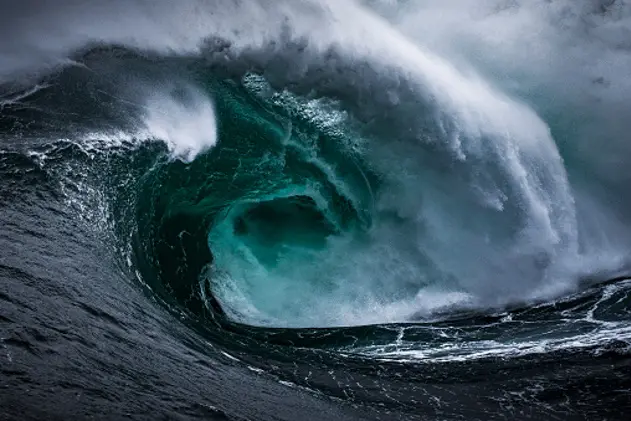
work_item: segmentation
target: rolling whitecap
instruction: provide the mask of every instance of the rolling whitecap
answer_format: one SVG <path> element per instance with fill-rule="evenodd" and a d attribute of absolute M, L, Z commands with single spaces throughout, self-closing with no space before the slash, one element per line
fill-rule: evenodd
<path fill-rule="evenodd" d="M 629 110 L 624 70 L 631 57 L 619 39 L 630 11 L 622 2 L 575 5 L 484 2 L 481 13 L 456 0 L 439 5 L 421 2 L 254 1 L 222 4 L 163 2 L 115 2 L 106 8 L 87 2 L 50 11 L 48 25 L 32 14 L 33 28 L 26 37 L 13 22 L 16 42 L 2 47 L 0 126 L 3 138 L 0 163 L 4 255 L 0 261 L 2 321 L 7 327 L 0 343 L 7 356 L 3 374 L 16 385 L 7 394 L 7 418 L 17 418 L 28 372 L 56 354 L 70 356 L 44 376 L 56 380 L 30 387 L 46 402 L 58 387 L 64 397 L 59 404 L 47 403 L 42 412 L 26 403 L 34 418 L 110 412 L 116 418 L 126 413 L 116 405 L 128 401 L 132 418 L 149 414 L 188 418 L 247 419 L 316 419 L 324 413 L 338 419 L 620 419 L 629 405 L 629 359 L 628 203 L 625 198 L 624 112 Z M 533 61 L 527 64 L 514 44 L 519 37 Z M 595 55 L 590 66 L 571 41 Z M 563 61 L 550 55 L 557 50 L 569 52 Z M 576 72 L 564 76 L 565 65 L 575 65 Z M 240 394 L 248 398 L 244 405 L 234 403 Z M 528 30 L 537 27 L 545 42 Z M 80 382 L 87 375 L 97 386 Z"/>

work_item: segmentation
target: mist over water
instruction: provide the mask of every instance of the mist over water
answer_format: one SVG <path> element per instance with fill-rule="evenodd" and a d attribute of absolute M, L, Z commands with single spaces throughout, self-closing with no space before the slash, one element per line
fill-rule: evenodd
<path fill-rule="evenodd" d="M 291 300 L 310 314 L 304 323 L 316 326 L 404 321 L 413 315 L 431 314 L 438 293 L 452 306 L 454 296 L 466 306 L 502 306 L 521 300 L 543 299 L 573 291 L 581 277 L 620 270 L 624 264 L 618 239 L 626 224 L 615 222 L 617 208 L 604 198 L 594 198 L 602 189 L 612 196 L 618 180 L 602 185 L 616 166 L 592 150 L 605 141 L 604 153 L 625 147 L 622 134 L 602 120 L 602 108 L 613 109 L 614 93 L 626 89 L 625 71 L 629 53 L 623 48 L 625 9 L 621 4 L 529 3 L 487 1 L 473 7 L 454 2 L 300 2 L 219 5 L 191 2 L 176 7 L 169 2 L 99 5 L 104 18 L 95 23 L 88 18 L 96 12 L 88 2 L 63 5 L 42 16 L 16 13 L 9 26 L 27 18 L 27 33 L 2 47 L 7 60 L 2 73 L 6 79 L 17 73 L 36 74 L 72 64 L 74 52 L 96 43 L 121 44 L 153 54 L 175 54 L 184 58 L 201 55 L 209 64 L 235 75 L 258 68 L 271 89 L 290 89 L 298 94 L 325 95 L 337 102 L 335 111 L 313 108 L 310 118 L 328 118 L 328 113 L 347 113 L 336 125 L 342 132 L 356 123 L 366 125 L 351 137 L 364 150 L 352 152 L 367 171 L 374 171 L 384 186 L 365 203 L 352 203 L 357 209 L 370 208 L 360 247 L 355 232 L 321 238 L 332 244 L 310 258 L 318 262 L 319 271 L 309 264 L 307 270 L 335 284 L 325 295 L 316 281 L 305 281 L 303 299 L 296 299 L 296 271 L 302 271 L 301 263 L 286 258 L 285 268 L 248 270 L 239 257 L 234 263 L 244 278 L 260 273 L 243 284 L 233 278 L 226 302 L 259 300 L 260 290 L 244 298 L 242 289 L 251 284 L 264 288 L 288 283 L 261 304 L 279 309 L 275 300 Z M 165 141 L 174 156 L 188 162 L 217 143 L 212 93 L 204 93 L 171 68 L 139 71 L 121 61 L 107 64 L 96 62 L 93 71 L 110 73 L 116 99 L 137 113 L 128 136 Z M 335 170 L 329 167 L 328 181 L 343 189 L 351 189 Z M 573 117 L 596 102 L 600 104 L 591 121 Z M 303 195 L 316 201 L 316 208 L 326 207 L 327 198 L 316 199 L 318 186 Z M 400 297 L 399 286 L 413 282 L 415 293 Z M 328 323 L 315 315 L 341 311 Z M 600 137 L 587 142 L 594 125 L 602 129 Z M 599 65 L 578 65 L 588 59 L 577 47 Z M 363 320 L 369 309 L 377 309 L 378 315 Z M 44 44 L 37 31 L 48 32 Z M 614 111 L 620 118 L 626 107 Z M 611 232 L 602 234 L 604 223 Z"/>
<path fill-rule="evenodd" d="M 627 197 L 631 119 L 631 6 L 620 0 L 512 0 L 380 0 L 122 1 L 0 2 L 0 175 L 6 182 L 6 204 L 6 244 L 24 244 L 36 257 L 19 259 L 19 250 L 0 258 L 0 269 L 7 268 L 7 285 L 18 285 L 25 276 L 49 276 L 39 271 L 48 249 L 68 250 L 50 263 L 62 275 L 40 284 L 86 285 L 73 278 L 93 255 L 101 276 L 83 299 L 89 315 L 118 326 L 144 319 L 123 312 L 119 321 L 106 310 L 92 310 L 106 296 L 125 309 L 138 308 L 150 319 L 163 311 L 175 318 L 165 329 L 184 329 L 186 337 L 164 333 L 179 346 L 192 347 L 213 367 L 225 358 L 238 367 L 276 384 L 296 386 L 366 409 L 371 415 L 409 419 L 440 416 L 441 401 L 450 417 L 533 419 L 555 411 L 574 420 L 606 413 L 612 420 L 629 401 L 624 396 L 629 345 L 629 267 L 631 202 Z M 465 384 L 480 373 L 543 366 L 546 360 L 559 370 L 537 383 L 543 392 L 523 395 L 524 385 L 498 374 L 494 384 L 468 391 L 482 402 L 479 413 L 433 386 L 447 381 Z M 45 226 L 62 232 L 31 238 L 32 228 L 51 218 Z M 230 404 L 220 414 L 256 419 Z M 0 294 L 17 303 L 21 289 L 13 286 Z M 130 286 L 139 298 L 112 292 L 121 285 Z M 611 394 L 598 375 L 618 388 Z M 604 354 L 616 368 L 602 369 Z M 577 406 L 558 404 L 561 395 Z M 584 385 L 567 392 L 569 382 Z M 103 350 L 118 343 L 107 338 Z M 65 315 L 63 301 L 54 310 Z M 130 343 L 145 341 L 142 333 Z"/>

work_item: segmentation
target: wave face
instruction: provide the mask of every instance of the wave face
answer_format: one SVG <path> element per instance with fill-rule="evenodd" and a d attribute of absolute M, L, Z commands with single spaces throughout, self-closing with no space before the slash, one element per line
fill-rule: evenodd
<path fill-rule="evenodd" d="M 627 40 L 631 10 L 623 1 L 481 2 L 364 1 L 136 2 L 67 2 L 51 4 L 26 1 L 6 9 L 0 46 L 0 220 L 0 306 L 2 370 L 8 385 L 0 393 L 6 419 L 87 418 L 103 413 L 114 418 L 250 419 L 625 419 L 630 400 L 631 283 L 629 275 L 628 129 L 631 52 Z"/>

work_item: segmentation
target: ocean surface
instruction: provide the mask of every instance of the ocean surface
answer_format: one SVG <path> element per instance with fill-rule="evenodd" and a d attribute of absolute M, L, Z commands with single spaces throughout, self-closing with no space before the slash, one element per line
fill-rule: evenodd
<path fill-rule="evenodd" d="M 631 4 L 621 0 L 353 1 L 349 0 L 151 1 L 28 1 L 0 3 L 0 420 L 627 420 L 631 409 L 631 195 Z"/>

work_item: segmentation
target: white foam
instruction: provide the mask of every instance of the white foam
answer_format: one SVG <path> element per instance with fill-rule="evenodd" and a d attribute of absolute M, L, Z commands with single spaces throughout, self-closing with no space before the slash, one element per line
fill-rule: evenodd
<path fill-rule="evenodd" d="M 493 340 L 479 341 L 453 342 L 440 346 L 430 345 L 426 348 L 420 349 L 418 344 L 410 344 L 409 349 L 404 346 L 394 350 L 386 350 L 379 346 L 351 349 L 353 353 L 361 354 L 377 358 L 384 361 L 415 362 L 419 363 L 436 362 L 451 362 L 466 361 L 490 358 L 500 358 L 519 357 L 538 354 L 542 354 L 569 349 L 575 350 L 586 349 L 594 349 L 595 354 L 599 352 L 598 346 L 604 346 L 613 339 L 628 343 L 631 349 L 631 328 L 627 326 L 616 326 L 612 328 L 597 329 L 589 333 L 551 339 L 517 342 L 501 342 Z"/>
<path fill-rule="evenodd" d="M 173 155 L 186 162 L 191 162 L 197 155 L 206 151 L 217 144 L 217 123 L 213 105 L 210 99 L 205 95 L 192 87 L 188 87 L 183 98 L 159 92 L 151 94 L 146 101 L 144 122 L 145 136 L 165 142 Z"/>
<path fill-rule="evenodd" d="M 85 4 L 74 8 L 54 10 L 41 21 L 30 22 L 26 36 L 16 30 L 8 44 L 1 44 L 0 54 L 9 49 L 0 71 L 0 76 L 60 61 L 70 52 L 91 42 L 119 43 L 136 48 L 183 55 L 199 53 L 207 36 L 219 36 L 231 43 L 228 48 L 235 54 L 270 44 L 282 50 L 283 42 L 305 40 L 310 55 L 325 52 L 332 46 L 341 49 L 352 60 L 356 59 L 410 83 L 421 97 L 435 108 L 435 125 L 443 130 L 445 147 L 450 151 L 455 163 L 489 159 L 515 192 L 513 199 L 524 216 L 511 243 L 487 244 L 484 230 L 468 232 L 467 216 L 450 212 L 455 208 L 443 192 L 418 194 L 422 174 L 419 168 L 395 161 L 377 163 L 403 181 L 394 195 L 381 198 L 381 208 L 418 221 L 418 230 L 405 231 L 404 236 L 375 231 L 375 241 L 387 241 L 389 248 L 376 247 L 363 259 L 353 260 L 345 253 L 330 257 L 333 267 L 347 265 L 340 271 L 346 284 L 383 287 L 396 276 L 422 277 L 417 261 L 402 258 L 394 248 L 408 244 L 409 237 L 417 241 L 416 247 L 428 252 L 436 264 L 454 274 L 470 295 L 500 295 L 495 304 L 518 298 L 540 286 L 541 282 L 563 279 L 563 270 L 583 259 L 578 253 L 578 224 L 575 213 L 575 198 L 569 185 L 562 160 L 547 125 L 534 110 L 471 73 L 465 74 L 442 56 L 429 50 L 440 43 L 413 42 L 392 25 L 353 1 L 321 0 L 298 2 L 280 0 L 276 2 L 253 1 L 244 6 L 234 2 L 216 7 L 200 1 L 174 2 L 156 1 L 149 7 L 142 3 L 114 2 L 98 9 L 102 13 L 97 20 L 95 10 Z M 189 85 L 176 93 L 168 86 L 151 86 L 144 90 L 141 107 L 144 111 L 134 133 L 114 137 L 115 142 L 125 138 L 164 140 L 174 157 L 188 162 L 217 144 L 217 124 L 212 102 L 201 90 Z M 325 312 L 327 307 L 315 307 L 324 316 L 338 323 L 371 323 L 396 320 L 410 313 L 411 303 L 386 303 L 370 295 L 350 303 L 327 296 L 320 298 L 337 309 L 334 315 Z M 481 208 L 492 217 L 507 212 L 503 186 L 485 182 L 483 167 L 471 171 L 474 186 L 484 204 Z M 516 262 L 539 252 L 557 265 L 549 278 L 542 278 L 540 273 L 518 273 L 519 281 L 508 276 L 514 272 Z M 428 296 L 440 307 L 467 300 L 468 295 L 460 291 L 445 291 L 445 296 Z M 458 18 L 450 23 L 464 23 L 471 9 L 465 7 L 466 13 L 452 12 Z M 456 10 L 464 3 L 446 2 Z M 369 276 L 375 283 L 359 282 Z M 555 287 L 548 290 L 558 294 L 561 289 Z M 430 300 L 420 307 L 432 308 Z M 283 53 L 272 49 L 265 53 Z"/>

